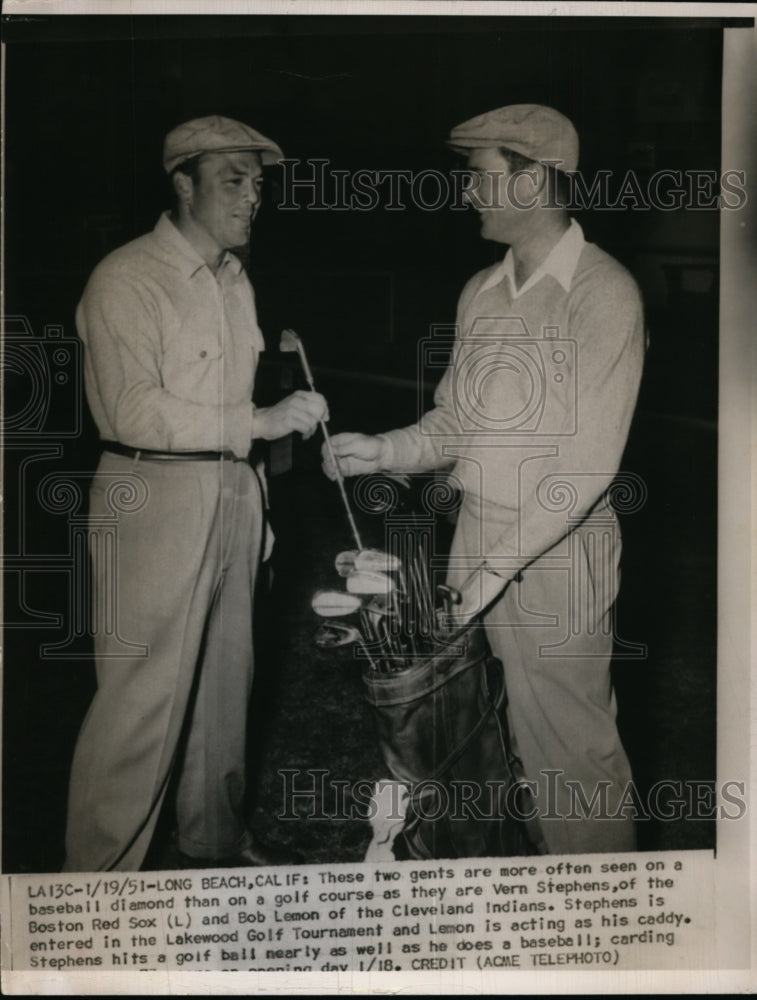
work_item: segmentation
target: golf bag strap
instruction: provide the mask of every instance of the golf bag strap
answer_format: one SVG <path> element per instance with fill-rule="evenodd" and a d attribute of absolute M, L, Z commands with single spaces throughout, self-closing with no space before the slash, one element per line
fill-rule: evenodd
<path fill-rule="evenodd" d="M 415 808 L 415 804 L 423 794 L 423 786 L 429 789 L 433 788 L 433 783 L 439 780 L 462 755 L 486 725 L 492 714 L 500 711 L 504 703 L 506 691 L 504 679 L 504 668 L 498 660 L 494 660 L 500 667 L 499 675 L 501 683 L 494 699 L 490 701 L 488 707 L 467 735 L 436 769 L 429 778 L 421 784 L 421 790 L 419 794 L 416 789 L 411 793 L 409 805 L 415 811 L 415 817 L 407 824 L 409 830 L 421 819 Z M 508 766 L 510 762 L 506 755 Z"/>

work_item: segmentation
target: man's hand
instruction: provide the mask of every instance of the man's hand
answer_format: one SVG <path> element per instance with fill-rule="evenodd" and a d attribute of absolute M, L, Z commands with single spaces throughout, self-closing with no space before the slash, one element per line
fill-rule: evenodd
<path fill-rule="evenodd" d="M 376 472 L 386 467 L 388 445 L 386 441 L 380 437 L 354 433 L 343 433 L 331 437 L 332 448 L 339 464 L 340 471 L 346 476 L 362 475 Z M 327 477 L 333 480 L 336 478 L 336 471 L 325 444 L 322 449 L 323 470 Z"/>
<path fill-rule="evenodd" d="M 269 440 L 275 440 L 294 431 L 300 432 L 305 440 L 315 432 L 320 420 L 328 420 L 328 408 L 325 398 L 317 392 L 298 390 L 271 407 L 257 408 L 254 415 L 254 437 Z"/>

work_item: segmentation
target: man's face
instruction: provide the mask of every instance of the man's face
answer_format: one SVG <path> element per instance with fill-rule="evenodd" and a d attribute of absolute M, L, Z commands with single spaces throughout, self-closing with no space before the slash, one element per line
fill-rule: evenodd
<path fill-rule="evenodd" d="M 481 222 L 481 236 L 486 239 L 509 244 L 527 226 L 530 214 L 528 207 L 533 207 L 533 186 L 530 178 L 523 173 L 512 174 L 507 160 L 494 148 L 472 149 L 468 157 L 467 166 L 472 175 L 470 187 L 466 191 L 464 197 L 479 214 Z"/>
<path fill-rule="evenodd" d="M 260 154 L 250 151 L 206 154 L 199 162 L 199 177 L 193 185 L 187 208 L 190 216 L 196 226 L 200 228 L 218 250 L 223 251 L 245 245 L 249 242 L 252 222 L 260 204 L 263 175 Z"/>

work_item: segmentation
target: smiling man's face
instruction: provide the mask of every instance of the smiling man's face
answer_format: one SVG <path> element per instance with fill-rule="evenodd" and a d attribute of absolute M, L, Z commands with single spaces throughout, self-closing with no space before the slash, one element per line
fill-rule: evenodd
<path fill-rule="evenodd" d="M 210 244 L 221 251 L 243 246 L 249 242 L 252 222 L 260 204 L 263 175 L 260 155 L 252 151 L 205 154 L 199 163 L 197 180 L 193 183 L 190 197 L 186 204 L 187 212 L 195 227 L 203 231 Z"/>

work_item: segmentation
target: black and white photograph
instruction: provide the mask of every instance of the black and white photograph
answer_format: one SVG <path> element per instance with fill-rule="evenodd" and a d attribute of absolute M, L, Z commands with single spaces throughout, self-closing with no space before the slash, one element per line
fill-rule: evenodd
<path fill-rule="evenodd" d="M 89 973 L 83 992 L 144 992 L 134 972 L 248 973 L 230 993 L 277 973 L 319 976 L 410 973 L 413 991 L 511 992 L 499 975 L 508 966 L 521 991 L 573 992 L 573 974 L 749 968 L 750 679 L 749 345 L 754 331 L 754 5 L 650 5 L 518 11 L 518 4 L 221 4 L 218 11 L 159 13 L 149 4 L 13 5 L 3 14 L 3 694 L 2 833 L 4 989 L 14 993 L 59 990 L 67 973 Z M 191 991 L 165 981 L 156 992 Z"/>

